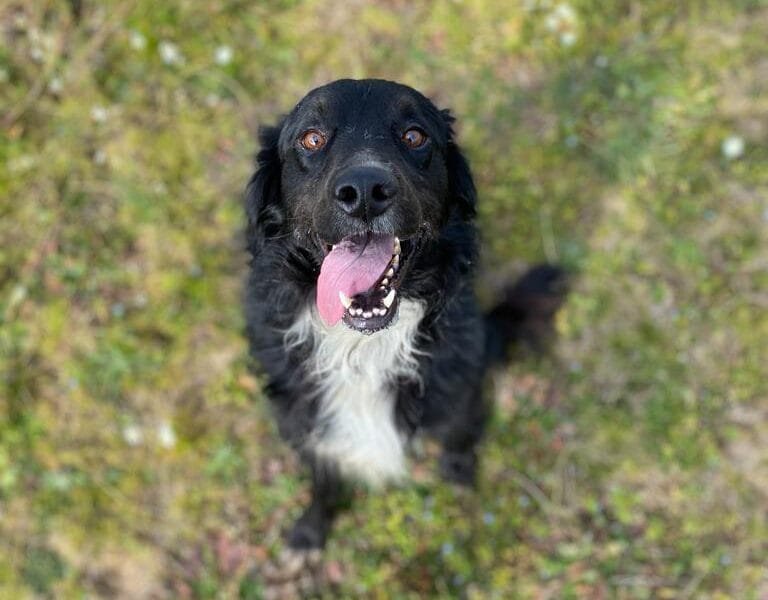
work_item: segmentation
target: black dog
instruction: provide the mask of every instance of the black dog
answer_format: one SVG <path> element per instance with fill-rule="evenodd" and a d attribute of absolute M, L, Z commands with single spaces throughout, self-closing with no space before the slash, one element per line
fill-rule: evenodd
<path fill-rule="evenodd" d="M 248 248 L 253 258 L 246 293 L 247 332 L 252 352 L 267 375 L 266 392 L 273 402 L 281 433 L 295 448 L 312 470 L 312 502 L 290 532 L 289 543 L 294 549 L 323 547 L 334 515 L 346 499 L 344 481 L 361 480 L 375 485 L 402 478 L 406 469 L 406 446 L 411 435 L 419 429 L 438 436 L 444 448 L 440 469 L 446 478 L 466 485 L 474 481 L 477 462 L 476 449 L 489 410 L 480 393 L 487 365 L 502 356 L 509 339 L 548 323 L 562 299 L 560 271 L 544 266 L 529 273 L 487 317 L 480 313 L 473 290 L 473 269 L 476 261 L 475 188 L 468 164 L 454 141 L 451 115 L 408 86 L 380 80 L 341 80 L 311 91 L 278 126 L 262 131 L 258 169 L 248 185 L 246 200 Z"/>

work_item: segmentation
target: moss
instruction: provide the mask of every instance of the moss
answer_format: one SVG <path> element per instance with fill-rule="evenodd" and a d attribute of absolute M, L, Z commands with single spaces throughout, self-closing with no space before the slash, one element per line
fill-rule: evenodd
<path fill-rule="evenodd" d="M 342 516 L 326 557 L 339 580 L 322 593 L 329 597 L 678 597 L 763 597 L 764 582 L 767 419 L 768 312 L 765 308 L 767 225 L 764 39 L 768 16 L 764 2 L 593 2 L 369 2 L 334 7 L 320 1 L 204 4 L 139 2 L 85 3 L 77 20 L 66 3 L 18 7 L 4 16 L 9 43 L 0 52 L 3 133 L 0 142 L 0 374 L 0 595 L 261 597 L 261 581 L 248 569 L 281 549 L 280 528 L 305 500 L 306 480 L 277 436 L 248 365 L 240 311 L 240 284 L 244 269 L 240 196 L 251 166 L 257 126 L 271 122 L 314 85 L 342 76 L 391 78 L 415 85 L 457 114 L 460 142 L 470 157 L 479 188 L 485 262 L 478 288 L 486 302 L 500 275 L 540 259 L 561 262 L 575 273 L 575 289 L 558 322 L 560 338 L 553 358 L 515 364 L 489 387 L 497 399 L 477 493 L 464 493 L 436 481 L 431 448 L 416 464 L 416 485 L 379 495 L 360 494 L 354 512 Z M 215 60 L 221 45 L 231 48 L 230 62 Z"/>

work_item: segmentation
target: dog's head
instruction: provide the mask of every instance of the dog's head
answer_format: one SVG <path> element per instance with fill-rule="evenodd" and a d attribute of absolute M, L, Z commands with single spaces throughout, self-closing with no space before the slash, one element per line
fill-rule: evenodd
<path fill-rule="evenodd" d="M 348 326 L 367 334 L 388 326 L 397 314 L 398 292 L 408 275 L 409 266 L 424 240 L 437 236 L 451 219 L 470 220 L 475 214 L 475 191 L 468 165 L 453 140 L 452 117 L 413 88 L 382 80 L 340 80 L 313 90 L 275 127 L 261 131 L 262 148 L 258 156 L 259 169 L 249 183 L 246 200 L 249 228 L 265 238 L 279 238 L 290 234 L 321 266 L 317 284 L 317 306 L 322 319 L 331 326 L 341 320 Z"/>

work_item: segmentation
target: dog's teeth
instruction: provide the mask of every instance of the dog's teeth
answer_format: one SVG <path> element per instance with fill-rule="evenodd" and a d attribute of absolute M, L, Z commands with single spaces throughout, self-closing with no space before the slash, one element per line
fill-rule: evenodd
<path fill-rule="evenodd" d="M 390 308 L 394 300 L 396 293 L 396 292 L 393 288 L 382 301 L 382 302 L 386 308 Z"/>
<path fill-rule="evenodd" d="M 394 246 L 394 254 L 398 255 L 399 254 L 401 253 L 401 248 L 400 241 L 398 237 L 395 237 Z"/>
<path fill-rule="evenodd" d="M 373 314 L 371 311 L 366 311 L 364 312 L 363 313 L 363 317 L 366 319 L 372 318 Z"/>
<path fill-rule="evenodd" d="M 345 309 L 349 309 L 350 308 L 352 304 L 352 300 L 348 297 L 341 291 L 339 291 L 339 297 L 342 304 L 345 308 Z"/>
<path fill-rule="evenodd" d="M 399 265 L 400 258 L 399 255 L 395 255 L 391 261 L 392 267 L 396 269 Z"/>
<path fill-rule="evenodd" d="M 385 278 L 381 280 L 381 286 L 379 287 L 383 287 L 386 286 L 389 282 L 389 280 L 386 276 Z"/>
<path fill-rule="evenodd" d="M 363 309 L 361 308 L 357 308 L 356 311 L 356 316 L 361 316 L 363 313 Z"/>
<path fill-rule="evenodd" d="M 378 316 L 382 315 L 381 314 L 381 310 L 377 307 L 374 307 L 372 310 L 373 315 Z"/>
<path fill-rule="evenodd" d="M 391 268 L 387 271 L 386 276 L 390 278 L 394 276 L 394 270 L 395 269 Z"/>
<path fill-rule="evenodd" d="M 382 291 L 386 291 L 386 289 L 387 289 L 385 285 L 380 285 L 379 290 Z"/>
<path fill-rule="evenodd" d="M 388 309 L 383 307 L 379 309 L 381 317 L 382 316 L 386 315 Z"/>

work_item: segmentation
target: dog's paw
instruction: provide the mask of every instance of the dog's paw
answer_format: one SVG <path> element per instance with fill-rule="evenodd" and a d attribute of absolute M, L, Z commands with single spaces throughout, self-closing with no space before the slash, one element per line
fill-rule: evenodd
<path fill-rule="evenodd" d="M 307 513 L 297 520 L 287 535 L 287 542 L 289 547 L 294 550 L 298 551 L 322 549 L 325 545 L 328 532 L 328 528 L 324 523 L 312 518 L 312 514 Z"/>
<path fill-rule="evenodd" d="M 475 485 L 477 474 L 477 457 L 474 452 L 459 453 L 455 452 L 444 451 L 440 458 L 440 471 L 441 475 L 446 481 L 467 487 L 471 487 Z"/>
<path fill-rule="evenodd" d="M 322 577 L 322 553 L 320 549 L 304 550 L 298 550 L 291 548 L 285 548 L 277 558 L 265 564 L 262 570 L 264 585 L 264 599 L 286 599 L 301 598 L 309 596 L 316 592 L 321 585 Z"/>

